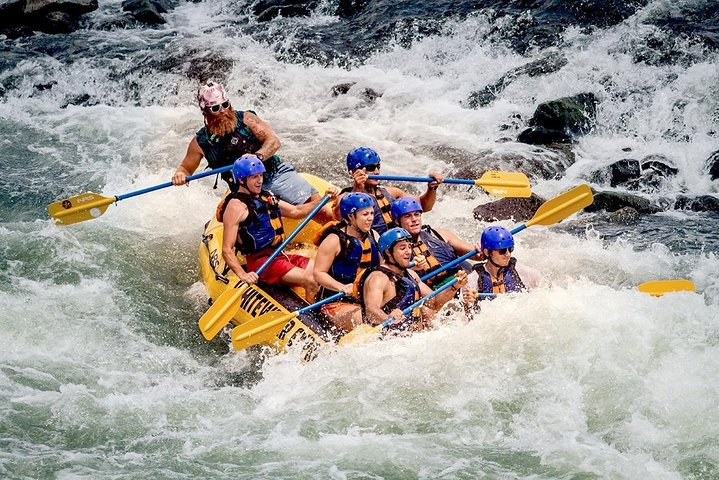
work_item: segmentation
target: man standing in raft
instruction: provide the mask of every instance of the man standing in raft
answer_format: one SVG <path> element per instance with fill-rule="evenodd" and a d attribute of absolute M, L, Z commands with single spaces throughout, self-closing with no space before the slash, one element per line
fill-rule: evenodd
<path fill-rule="evenodd" d="M 412 196 L 406 196 L 394 201 L 391 206 L 392 219 L 396 225 L 405 229 L 412 236 L 410 241 L 413 253 L 412 259 L 418 265 L 412 269 L 422 277 L 463 255 L 475 250 L 481 253 L 481 247 L 473 245 L 461 239 L 448 229 L 435 229 L 422 223 L 422 207 L 418 199 Z M 438 286 L 458 271 L 462 269 L 469 273 L 472 269 L 472 264 L 466 261 L 455 267 L 429 278 L 426 283 L 432 287 Z M 478 261 L 483 260 L 483 256 L 479 253 L 471 258 Z"/>
<path fill-rule="evenodd" d="M 176 185 L 186 184 L 186 177 L 191 175 L 197 170 L 203 157 L 207 159 L 208 165 L 212 169 L 230 165 L 244 154 L 254 154 L 265 166 L 264 189 L 273 192 L 281 199 L 291 204 L 296 205 L 320 199 L 319 193 L 287 163 L 282 161 L 276 153 L 281 146 L 279 138 L 268 124 L 262 120 L 252 111 L 235 111 L 232 106 L 222 84 L 210 81 L 199 87 L 197 97 L 198 104 L 202 112 L 205 124 L 195 135 L 189 143 L 185 156 L 172 178 L 172 183 Z M 325 218 L 332 218 L 331 210 L 327 206 L 319 215 Z M 229 171 L 222 174 L 222 178 L 230 184 L 232 177 Z"/>
<path fill-rule="evenodd" d="M 469 278 L 469 286 L 463 290 L 463 300 L 470 305 L 475 305 L 480 298 L 477 293 L 498 294 L 523 291 L 529 288 L 536 288 L 541 281 L 541 275 L 537 270 L 517 263 L 517 259 L 512 257 L 515 243 L 511 232 L 500 226 L 490 226 L 483 231 L 480 241 L 483 254 L 487 260 L 485 264 L 477 264 Z"/>
<path fill-rule="evenodd" d="M 432 293 L 432 289 L 422 281 L 416 273 L 408 268 L 412 254 L 410 234 L 403 228 L 395 227 L 381 234 L 378 245 L 385 262 L 383 265 L 366 270 L 359 283 L 360 299 L 364 321 L 373 325 L 381 324 L 392 316 L 396 321 L 387 328 L 397 330 L 420 330 L 431 326 L 429 319 L 423 319 L 421 308 L 415 308 L 407 318 L 403 316 L 402 311 L 424 296 Z M 467 273 L 459 270 L 455 277 L 458 281 L 451 287 L 426 301 L 424 306 L 433 311 L 439 310 L 445 303 L 453 298 L 456 292 L 467 283 Z"/>
<path fill-rule="evenodd" d="M 392 202 L 398 198 L 405 197 L 409 194 L 398 188 L 389 186 L 380 186 L 378 180 L 368 180 L 368 174 L 379 175 L 381 159 L 373 149 L 366 147 L 358 147 L 348 152 L 346 160 L 348 169 L 354 180 L 353 186 L 342 190 L 342 193 L 350 191 L 368 193 L 374 200 L 374 206 L 375 216 L 372 228 L 381 234 L 393 226 L 390 210 Z M 435 172 L 430 172 L 428 176 L 436 180 L 427 184 L 427 191 L 418 198 L 424 211 L 430 211 L 435 204 L 437 187 L 443 180 L 443 176 Z"/>
<path fill-rule="evenodd" d="M 379 265 L 380 259 L 377 241 L 379 236 L 371 227 L 374 219 L 373 199 L 367 194 L 360 192 L 351 192 L 341 197 L 338 207 L 343 221 L 330 223 L 317 234 L 315 242 L 318 246 L 314 268 L 314 279 L 320 285 L 319 301 L 341 291 L 347 295 L 339 301 L 322 306 L 323 313 L 332 321 L 333 325 L 345 332 L 349 331 L 362 322 L 361 307 L 355 298 L 354 283 L 367 268 Z"/>
<path fill-rule="evenodd" d="M 217 218 L 223 222 L 223 238 L 222 253 L 227 264 L 239 279 L 247 283 L 254 283 L 260 280 L 269 284 L 280 284 L 305 288 L 308 300 L 313 302 L 318 288 L 312 274 L 313 262 L 305 256 L 280 254 L 263 271 L 259 277 L 255 272 L 273 252 L 284 239 L 282 216 L 290 218 L 303 218 L 320 202 L 321 198 L 296 206 L 277 198 L 270 192 L 262 189 L 265 166 L 257 157 L 248 155 L 234 162 L 232 173 L 237 189 L 226 196 L 222 203 L 218 206 Z M 236 249 L 244 254 L 247 261 L 247 270 L 243 269 L 236 255 Z M 329 190 L 327 194 L 336 196 L 336 190 Z"/>

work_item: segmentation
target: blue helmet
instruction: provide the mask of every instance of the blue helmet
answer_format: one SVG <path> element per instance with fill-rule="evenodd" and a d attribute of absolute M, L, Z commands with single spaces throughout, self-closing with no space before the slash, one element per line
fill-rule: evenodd
<path fill-rule="evenodd" d="M 409 196 L 405 196 L 394 201 L 391 205 L 391 214 L 392 218 L 395 222 L 403 215 L 418 211 L 422 212 L 423 209 L 419 201 L 415 197 Z"/>
<path fill-rule="evenodd" d="M 378 154 L 373 149 L 366 147 L 357 147 L 349 152 L 346 159 L 347 163 L 347 167 L 350 172 L 364 167 L 370 165 L 380 164 L 381 160 Z"/>
<path fill-rule="evenodd" d="M 236 182 L 249 176 L 266 172 L 264 164 L 256 157 L 248 156 L 239 158 L 233 163 L 232 174 L 235 181 Z"/>
<path fill-rule="evenodd" d="M 392 248 L 396 243 L 402 240 L 407 240 L 411 239 L 410 234 L 403 228 L 395 227 L 390 229 L 385 232 L 379 237 L 378 244 L 379 251 L 383 254 L 388 250 Z"/>
<path fill-rule="evenodd" d="M 512 247 L 514 246 L 514 240 L 510 231 L 503 227 L 499 226 L 490 226 L 483 231 L 480 242 L 482 249 L 494 250 Z"/>
<path fill-rule="evenodd" d="M 348 214 L 353 214 L 362 209 L 367 208 L 374 208 L 374 203 L 372 198 L 369 194 L 361 192 L 351 192 L 342 197 L 339 204 L 340 214 L 342 218 L 347 218 Z"/>

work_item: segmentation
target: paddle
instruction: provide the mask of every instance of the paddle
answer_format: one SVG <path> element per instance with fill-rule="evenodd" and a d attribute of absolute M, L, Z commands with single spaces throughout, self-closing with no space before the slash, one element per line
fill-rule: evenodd
<path fill-rule="evenodd" d="M 657 280 L 655 281 L 651 281 L 645 282 L 637 286 L 637 288 L 640 292 L 649 294 L 655 296 L 660 296 L 667 293 L 683 291 L 695 292 L 696 291 L 694 283 L 690 280 Z"/>
<path fill-rule="evenodd" d="M 96 193 L 90 192 L 83 193 L 48 205 L 48 212 L 51 218 L 55 219 L 55 225 L 67 225 L 97 218 L 105 212 L 110 204 L 129 198 L 172 186 L 173 182 L 166 182 L 161 184 L 120 195 L 112 197 L 106 197 Z M 186 178 L 187 182 L 201 178 L 230 170 L 233 166 L 231 165 L 193 175 Z"/>
<path fill-rule="evenodd" d="M 393 316 L 378 325 L 372 326 L 365 323 L 356 327 L 341 338 L 338 342 L 340 346 L 351 344 L 364 343 L 374 335 L 391 324 L 396 320 Z M 457 281 L 456 277 L 424 297 L 418 300 L 406 308 L 402 310 L 403 315 L 407 315 L 411 313 L 413 309 L 421 306 L 428 300 L 454 285 Z"/>
<path fill-rule="evenodd" d="M 491 194 L 498 197 L 529 197 L 531 194 L 531 190 L 527 176 L 520 172 L 486 171 L 481 178 L 476 180 L 468 179 L 460 179 L 448 178 L 443 180 L 443 183 L 452 184 L 461 184 L 472 185 L 481 187 Z M 414 182 L 431 182 L 436 180 L 430 177 L 395 176 L 389 175 L 368 175 L 368 179 L 379 180 L 401 181 Z"/>
<path fill-rule="evenodd" d="M 244 293 L 249 285 L 239 280 L 233 288 L 225 290 L 199 320 L 198 325 L 203 335 L 207 340 L 211 340 L 215 336 L 230 322 L 240 307 L 240 302 Z M 329 200 L 331 196 L 327 195 L 322 199 L 296 228 L 279 246 L 256 271 L 258 277 L 268 266 L 310 221 Z"/>
<path fill-rule="evenodd" d="M 324 305 L 338 300 L 344 296 L 344 292 L 338 292 L 330 297 L 281 316 L 275 319 L 269 320 L 263 316 L 255 318 L 236 327 L 232 331 L 232 342 L 235 350 L 240 350 L 259 343 L 267 343 L 272 341 L 275 335 L 275 331 L 265 335 L 260 335 L 263 333 L 285 323 L 295 317 Z M 270 312 L 265 315 L 271 315 L 276 314 L 276 312 Z"/>
<path fill-rule="evenodd" d="M 593 202 L 593 195 L 591 190 L 586 184 L 582 184 L 554 198 L 547 201 L 539 207 L 532 219 L 510 230 L 513 235 L 532 225 L 541 225 L 548 226 L 559 222 L 589 205 Z M 442 266 L 442 267 L 426 274 L 420 278 L 424 281 L 433 276 L 452 268 L 480 252 L 475 249 L 467 253 Z"/>

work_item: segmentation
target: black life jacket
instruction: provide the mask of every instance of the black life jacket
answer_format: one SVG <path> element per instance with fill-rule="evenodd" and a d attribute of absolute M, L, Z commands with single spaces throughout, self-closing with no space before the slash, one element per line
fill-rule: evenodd
<path fill-rule="evenodd" d="M 238 231 L 238 238 L 236 242 L 236 248 L 244 254 L 250 254 L 271 247 L 279 245 L 284 239 L 284 233 L 282 221 L 277 199 L 270 192 L 262 190 L 258 197 L 242 192 L 230 192 L 218 206 L 217 217 L 220 222 L 230 200 L 236 199 L 242 202 L 247 206 L 249 213 L 247 219 L 240 223 Z"/>

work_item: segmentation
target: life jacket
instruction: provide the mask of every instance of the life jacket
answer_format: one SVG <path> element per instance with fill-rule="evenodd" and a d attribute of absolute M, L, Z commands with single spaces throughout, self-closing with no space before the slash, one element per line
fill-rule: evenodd
<path fill-rule="evenodd" d="M 457 256 L 452 247 L 443 238 L 439 233 L 428 225 L 423 225 L 421 230 L 416 238 L 411 241 L 412 248 L 414 256 L 422 256 L 427 260 L 428 268 L 422 270 L 414 269 L 421 277 L 456 259 Z M 436 286 L 440 285 L 461 269 L 471 271 L 472 265 L 466 261 L 457 266 L 429 278 L 426 282 L 429 286 Z"/>
<path fill-rule="evenodd" d="M 237 118 L 237 125 L 235 131 L 223 136 L 210 135 L 205 126 L 196 132 L 196 139 L 211 169 L 215 169 L 232 164 L 238 158 L 247 153 L 253 153 L 260 149 L 262 142 L 254 136 L 251 130 L 243 121 L 243 111 L 235 111 Z M 269 177 L 273 175 L 281 161 L 278 155 L 274 155 L 263 162 L 266 169 L 265 175 Z M 231 170 L 221 173 L 222 178 L 231 184 L 232 176 Z M 248 110 L 254 114 L 253 110 Z"/>
<path fill-rule="evenodd" d="M 492 278 L 491 274 L 485 269 L 483 264 L 478 264 L 473 267 L 479 274 L 477 289 L 479 293 L 489 293 L 498 294 L 510 292 L 517 292 L 525 290 L 526 288 L 515 268 L 516 262 L 516 258 L 511 258 L 507 267 L 500 269 L 497 278 Z M 478 297 L 481 299 L 484 297 Z"/>
<path fill-rule="evenodd" d="M 355 283 L 365 270 L 380 263 L 379 249 L 371 229 L 365 239 L 361 241 L 357 238 L 344 232 L 347 225 L 346 221 L 328 223 L 314 238 L 314 244 L 319 245 L 330 233 L 339 236 L 340 251 L 333 261 L 328 272 L 334 279 L 343 284 Z M 321 286 L 316 300 L 326 298 L 336 293 Z M 352 301 L 352 297 L 345 297 L 342 301 Z"/>
<path fill-rule="evenodd" d="M 391 216 L 391 204 L 395 199 L 383 186 L 376 186 L 374 192 L 366 192 L 375 199 L 373 203 L 374 217 L 372 228 L 380 234 L 395 226 Z M 342 190 L 341 193 L 351 192 L 353 188 L 349 187 Z"/>
<path fill-rule="evenodd" d="M 216 214 L 219 221 L 221 221 L 227 206 L 230 200 L 236 199 L 242 202 L 247 206 L 249 213 L 247 219 L 240 223 L 235 247 L 244 254 L 251 254 L 267 248 L 279 245 L 284 239 L 284 233 L 282 221 L 277 199 L 270 192 L 262 190 L 258 197 L 242 192 L 230 192 L 218 206 Z"/>
<path fill-rule="evenodd" d="M 397 274 L 385 266 L 380 265 L 371 267 L 364 271 L 360 279 L 358 287 L 363 322 L 369 323 L 366 314 L 364 295 L 364 285 L 369 274 L 375 271 L 379 271 L 386 275 L 395 286 L 396 295 L 382 306 L 382 311 L 388 314 L 395 309 L 403 310 L 411 305 L 421 298 L 421 293 L 419 285 L 415 279 L 410 274 L 407 269 L 401 274 Z M 412 323 L 417 321 L 421 321 L 421 309 L 418 306 L 411 311 L 408 319 L 402 322 L 388 326 L 389 329 L 403 330 Z"/>

